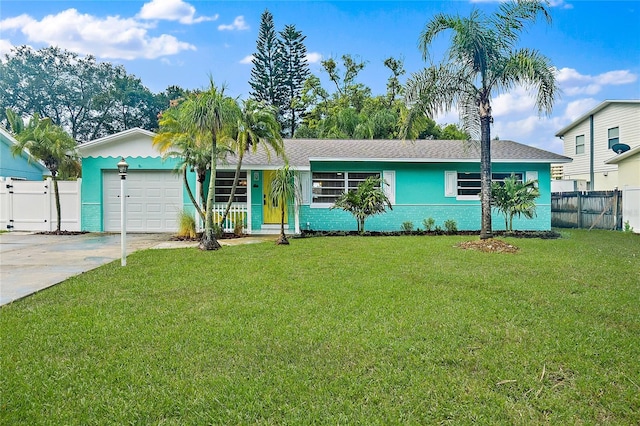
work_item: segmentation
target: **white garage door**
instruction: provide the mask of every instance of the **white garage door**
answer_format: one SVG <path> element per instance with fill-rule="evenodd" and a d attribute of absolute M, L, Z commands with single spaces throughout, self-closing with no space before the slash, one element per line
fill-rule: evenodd
<path fill-rule="evenodd" d="M 178 215 L 183 206 L 182 183 L 180 176 L 168 171 L 134 171 L 129 172 L 125 183 L 127 226 L 127 232 L 175 232 L 178 228 Z M 104 171 L 103 182 L 104 229 L 108 232 L 117 232 L 121 231 L 120 222 L 121 211 L 120 202 L 120 177 L 116 171 Z"/>

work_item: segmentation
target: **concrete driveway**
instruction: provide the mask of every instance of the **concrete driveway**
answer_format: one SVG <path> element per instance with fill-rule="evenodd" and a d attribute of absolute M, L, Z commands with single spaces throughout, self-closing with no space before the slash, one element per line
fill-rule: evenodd
<path fill-rule="evenodd" d="M 20 232 L 0 233 L 0 305 L 6 304 L 61 282 L 68 278 L 121 258 L 120 235 L 92 233 L 76 235 L 46 235 Z M 127 254 L 139 250 L 168 244 L 172 234 L 127 234 Z"/>

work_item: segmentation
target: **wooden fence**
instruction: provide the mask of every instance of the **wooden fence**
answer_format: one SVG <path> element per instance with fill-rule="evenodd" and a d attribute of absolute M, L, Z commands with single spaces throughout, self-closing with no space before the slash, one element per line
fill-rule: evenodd
<path fill-rule="evenodd" d="M 621 191 L 616 190 L 612 191 L 583 191 L 552 193 L 551 205 L 552 227 L 569 228 L 606 229 L 612 230 L 622 229 L 623 217 L 622 218 L 623 199 Z"/>

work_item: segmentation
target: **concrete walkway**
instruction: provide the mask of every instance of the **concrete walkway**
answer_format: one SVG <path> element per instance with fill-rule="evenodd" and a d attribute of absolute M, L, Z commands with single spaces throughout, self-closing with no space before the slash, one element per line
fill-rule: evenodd
<path fill-rule="evenodd" d="M 47 235 L 21 232 L 0 233 L 0 305 L 4 305 L 61 282 L 69 278 L 121 258 L 120 234 L 91 233 L 76 235 Z M 152 248 L 196 247 L 198 242 L 189 242 L 171 241 L 172 234 L 127 234 L 127 255 L 137 250 Z M 255 237 L 219 241 L 224 245 L 248 243 L 265 241 L 265 237 Z M 276 237 L 270 236 L 274 242 Z"/>

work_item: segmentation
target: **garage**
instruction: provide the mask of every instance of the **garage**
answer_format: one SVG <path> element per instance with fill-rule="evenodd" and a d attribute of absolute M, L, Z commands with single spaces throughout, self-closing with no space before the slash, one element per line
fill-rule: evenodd
<path fill-rule="evenodd" d="M 131 170 L 127 175 L 125 186 L 125 193 L 127 197 L 126 211 L 127 219 L 127 232 L 175 232 L 178 228 L 178 217 L 183 205 L 182 182 L 180 176 L 167 170 Z M 120 218 L 121 214 L 120 193 L 121 189 L 119 176 L 116 170 L 103 170 L 103 209 L 104 230 L 108 232 L 120 232 Z"/>

